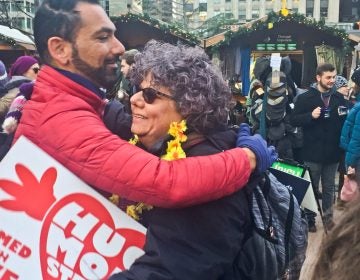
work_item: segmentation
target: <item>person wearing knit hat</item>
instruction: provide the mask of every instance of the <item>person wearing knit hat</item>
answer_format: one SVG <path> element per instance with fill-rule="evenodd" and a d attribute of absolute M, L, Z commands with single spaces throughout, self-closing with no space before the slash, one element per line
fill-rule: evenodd
<path fill-rule="evenodd" d="M 341 93 L 344 97 L 344 98 L 348 99 L 349 92 L 350 88 L 348 84 L 348 80 L 342 76 L 338 75 L 335 77 L 335 81 L 334 85 L 337 91 L 337 92 Z"/>
<path fill-rule="evenodd" d="M 19 92 L 19 88 L 23 83 L 27 83 L 35 80 L 40 69 L 39 63 L 34 57 L 28 56 L 19 56 L 16 60 L 12 65 L 9 72 L 10 80 L 5 84 L 5 88 L 8 92 L 0 98 L 0 124 L 2 124 L 12 102 Z"/>
<path fill-rule="evenodd" d="M 33 57 L 29 56 L 20 56 L 13 64 L 10 69 L 10 73 L 9 73 L 11 77 L 16 76 L 23 76 L 27 77 L 32 80 L 36 79 L 37 74 L 40 69 L 38 61 Z"/>

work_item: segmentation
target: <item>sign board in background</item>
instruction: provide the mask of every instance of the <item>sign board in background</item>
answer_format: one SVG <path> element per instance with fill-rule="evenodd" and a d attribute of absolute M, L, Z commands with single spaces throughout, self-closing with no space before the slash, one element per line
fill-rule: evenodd
<path fill-rule="evenodd" d="M 17 279 L 35 280 L 44 279 L 48 280 L 57 279 L 106 279 L 112 274 L 130 267 L 134 260 L 143 254 L 142 248 L 145 241 L 146 229 L 123 212 L 91 188 L 56 161 L 28 140 L 22 136 L 17 142 L 0 164 L 0 280 Z"/>
<path fill-rule="evenodd" d="M 289 185 L 293 188 L 293 193 L 297 198 L 300 205 L 304 208 L 306 208 L 314 212 L 318 212 L 318 206 L 315 197 L 311 182 L 309 171 L 305 167 L 300 165 L 287 163 L 282 161 L 275 161 L 269 170 L 278 171 L 275 175 L 282 184 Z M 289 176 L 284 175 L 288 174 Z"/>

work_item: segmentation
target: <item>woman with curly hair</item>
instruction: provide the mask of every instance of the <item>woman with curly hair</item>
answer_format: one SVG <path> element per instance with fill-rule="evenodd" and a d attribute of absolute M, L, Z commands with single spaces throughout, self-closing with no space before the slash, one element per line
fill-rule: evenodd
<path fill-rule="evenodd" d="M 218 68 L 213 65 L 202 49 L 150 41 L 145 47 L 144 51 L 136 56 L 131 75 L 131 82 L 138 86 L 138 91 L 130 99 L 133 119 L 131 130 L 138 138 L 140 146 L 158 156 L 170 160 L 181 158 L 218 153 L 236 146 L 236 132 L 227 129 L 227 118 L 230 106 L 231 93 Z M 184 279 L 188 280 L 235 279 L 245 279 L 242 264 L 244 260 L 240 257 L 243 244 L 251 229 L 251 221 L 245 189 L 234 194 L 212 202 L 181 209 L 170 209 L 143 207 L 141 203 L 132 208 L 131 214 L 138 218 L 148 229 L 144 253 L 128 270 L 112 276 L 110 280 L 129 279 Z M 240 128 L 246 131 L 250 128 L 246 125 Z M 270 275 L 268 279 L 276 279 Z"/>

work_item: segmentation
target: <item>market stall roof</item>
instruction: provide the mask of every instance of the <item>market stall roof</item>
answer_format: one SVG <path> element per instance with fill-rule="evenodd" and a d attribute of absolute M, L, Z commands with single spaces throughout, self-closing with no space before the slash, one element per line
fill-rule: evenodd
<path fill-rule="evenodd" d="M 296 33 L 303 41 L 313 41 L 317 43 L 327 42 L 331 45 L 340 45 L 348 43 L 348 35 L 344 30 L 327 26 L 326 26 L 324 21 L 316 21 L 315 19 L 296 13 L 289 11 L 285 15 L 281 11 L 277 12 L 271 12 L 264 17 L 251 21 L 239 26 L 236 30 L 228 31 L 208 38 L 202 43 L 206 48 L 215 47 L 215 48 L 229 45 L 235 42 L 238 44 L 252 45 L 262 41 L 265 37 L 264 32 L 271 33 L 277 33 L 281 31 Z M 244 38 L 245 36 L 247 40 L 240 40 Z"/>
<path fill-rule="evenodd" d="M 115 35 L 125 46 L 126 49 L 143 47 L 149 40 L 153 39 L 175 44 L 181 42 L 190 45 L 195 45 L 199 43 L 198 38 L 190 33 L 184 31 L 179 27 L 162 22 L 147 15 L 129 13 L 120 16 L 112 18 L 112 20 L 116 26 L 117 30 Z"/>
<path fill-rule="evenodd" d="M 19 45 L 28 50 L 35 50 L 35 46 L 34 42 L 30 37 L 19 30 L 14 28 L 9 28 L 8 26 L 0 25 L 0 42 L 3 41 L 13 46 Z"/>

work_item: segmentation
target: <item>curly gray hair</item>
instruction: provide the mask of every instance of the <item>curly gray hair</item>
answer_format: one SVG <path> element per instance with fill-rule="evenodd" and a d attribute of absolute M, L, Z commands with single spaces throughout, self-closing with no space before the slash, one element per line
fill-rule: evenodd
<path fill-rule="evenodd" d="M 150 72 L 152 74 L 152 86 L 162 86 L 166 87 L 171 91 L 177 106 L 178 111 L 184 118 L 190 131 L 194 131 L 205 134 L 218 127 L 226 124 L 231 98 L 231 92 L 228 86 L 224 80 L 220 71 L 216 66 L 212 64 L 209 58 L 201 48 L 197 47 L 190 47 L 182 45 L 177 46 L 152 40 L 147 43 L 143 51 L 135 56 L 135 63 L 130 76 L 131 82 L 138 86 Z"/>

